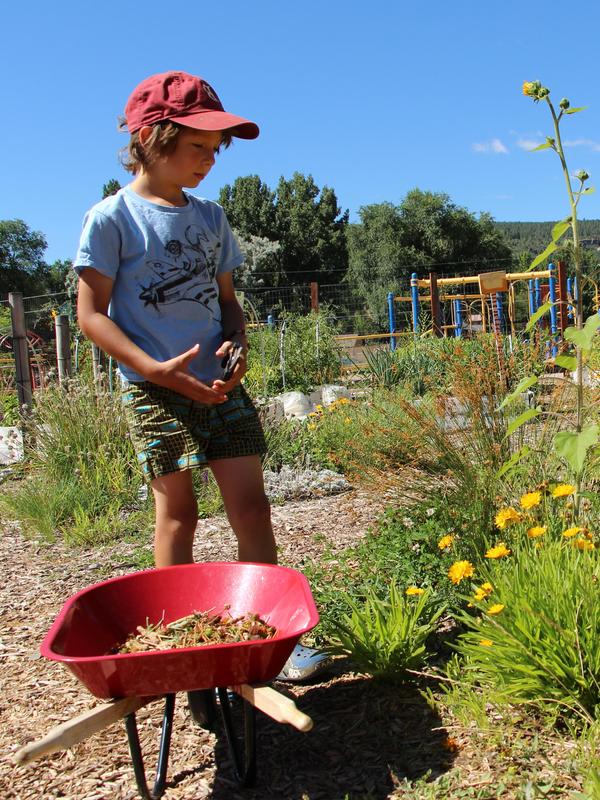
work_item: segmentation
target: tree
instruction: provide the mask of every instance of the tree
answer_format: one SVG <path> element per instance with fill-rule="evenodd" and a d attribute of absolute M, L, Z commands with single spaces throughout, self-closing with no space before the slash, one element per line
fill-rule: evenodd
<path fill-rule="evenodd" d="M 279 243 L 278 251 L 269 255 L 268 264 L 263 261 L 261 265 L 266 283 L 272 285 L 289 284 L 306 284 L 313 280 L 338 282 L 347 267 L 347 251 L 344 231 L 348 221 L 348 212 L 341 213 L 335 193 L 330 187 L 319 189 L 311 176 L 295 173 L 289 181 L 281 176 L 275 193 L 256 175 L 237 178 L 233 185 L 226 185 L 221 189 L 219 200 L 232 226 L 243 239 L 250 241 L 250 237 L 257 237 Z M 267 275 L 267 265 L 272 273 Z"/>
<path fill-rule="evenodd" d="M 117 193 L 122 187 L 118 180 L 114 179 L 110 179 L 108 182 L 103 185 L 102 199 L 106 198 Z"/>
<path fill-rule="evenodd" d="M 348 226 L 349 267 L 348 278 L 367 303 L 372 315 L 381 323 L 386 315 L 385 296 L 389 291 L 406 293 L 411 273 L 416 272 L 421 276 L 429 272 L 451 272 L 455 274 L 474 274 L 485 269 L 510 267 L 511 253 L 508 245 L 488 214 L 475 215 L 451 202 L 447 194 L 413 190 L 408 193 L 399 206 L 385 203 L 362 207 L 359 212 L 360 224 Z"/>
<path fill-rule="evenodd" d="M 41 232 L 32 230 L 28 226 L 22 219 L 0 220 L 0 296 L 4 297 L 10 292 L 16 291 L 26 294 L 35 294 L 43 284 L 46 267 L 43 256 L 47 246 L 46 238 Z"/>

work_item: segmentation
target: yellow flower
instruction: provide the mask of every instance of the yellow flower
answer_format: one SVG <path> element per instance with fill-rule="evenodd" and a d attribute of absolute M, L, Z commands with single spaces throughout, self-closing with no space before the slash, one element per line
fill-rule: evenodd
<path fill-rule="evenodd" d="M 471 576 L 474 574 L 474 568 L 470 561 L 463 560 L 455 562 L 448 570 L 448 576 L 454 584 L 459 584 L 462 580 Z"/>
<path fill-rule="evenodd" d="M 479 643 L 480 646 L 489 647 L 493 646 L 493 641 L 488 639 L 482 639 Z"/>
<path fill-rule="evenodd" d="M 534 94 L 532 94 L 535 84 L 533 82 L 523 81 L 522 91 L 525 96 L 534 96 Z"/>
<path fill-rule="evenodd" d="M 585 529 L 581 527 L 575 526 L 565 530 L 562 535 L 566 538 L 570 538 L 575 536 L 579 533 L 583 532 Z"/>
<path fill-rule="evenodd" d="M 520 504 L 523 509 L 527 509 L 531 508 L 540 504 L 542 496 L 540 491 L 534 491 L 524 494 L 520 499 Z"/>
<path fill-rule="evenodd" d="M 495 521 L 496 526 L 500 529 L 504 529 L 514 523 L 519 522 L 523 519 L 523 515 L 519 512 L 511 507 L 506 508 L 501 510 L 496 514 Z"/>
<path fill-rule="evenodd" d="M 499 604 L 494 604 L 488 608 L 487 613 L 491 615 L 496 615 L 502 612 L 505 607 L 505 605 L 501 604 L 497 603 Z"/>
<path fill-rule="evenodd" d="M 317 426 L 313 423 L 309 423 L 308 425 L 308 429 L 311 430 L 315 430 Z"/>
<path fill-rule="evenodd" d="M 411 586 L 406 589 L 406 595 L 410 596 L 423 594 L 426 591 L 422 588 L 414 586 Z"/>
<path fill-rule="evenodd" d="M 315 412 L 319 413 L 323 411 L 323 407 L 321 404 L 317 404 L 315 407 Z"/>
<path fill-rule="evenodd" d="M 576 487 L 569 484 L 558 484 L 552 491 L 552 496 L 555 498 L 559 498 L 569 496 L 575 493 Z"/>
<path fill-rule="evenodd" d="M 345 417 L 344 420 L 344 422 L 346 425 L 351 424 L 351 419 L 349 417 Z"/>
<path fill-rule="evenodd" d="M 493 591 L 493 587 L 491 583 L 486 582 L 476 589 L 474 596 L 474 600 L 480 601 L 488 597 Z"/>
<path fill-rule="evenodd" d="M 579 538 L 573 541 L 573 546 L 583 551 L 590 551 L 595 549 L 595 544 L 591 541 Z"/>
<path fill-rule="evenodd" d="M 527 536 L 530 538 L 536 538 L 541 536 L 546 533 L 548 527 L 544 526 L 533 526 L 527 530 Z"/>
<path fill-rule="evenodd" d="M 486 552 L 485 557 L 491 559 L 496 559 L 501 558 L 510 554 L 512 552 L 505 546 L 506 545 L 502 542 L 495 546 L 491 548 Z"/>
<path fill-rule="evenodd" d="M 442 550 L 450 548 L 455 538 L 451 535 L 445 535 L 439 540 L 437 544 L 438 548 Z"/>

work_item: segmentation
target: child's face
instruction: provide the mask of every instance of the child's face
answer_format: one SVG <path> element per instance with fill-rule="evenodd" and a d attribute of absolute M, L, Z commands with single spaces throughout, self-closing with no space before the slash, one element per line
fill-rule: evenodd
<path fill-rule="evenodd" d="M 156 168 L 162 178 L 182 188 L 194 188 L 203 180 L 210 171 L 213 165 L 222 140 L 222 133 L 218 131 L 202 131 L 183 127 L 178 136 L 175 151 L 161 159 L 153 165 L 152 169 Z"/>

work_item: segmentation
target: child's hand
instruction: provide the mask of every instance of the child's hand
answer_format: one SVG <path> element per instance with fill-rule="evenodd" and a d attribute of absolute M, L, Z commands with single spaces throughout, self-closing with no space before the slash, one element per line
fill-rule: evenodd
<path fill-rule="evenodd" d="M 156 384 L 173 390 L 184 396 L 201 403 L 208 404 L 219 404 L 227 400 L 227 396 L 221 386 L 216 386 L 216 381 L 211 388 L 192 375 L 188 370 L 188 364 L 199 354 L 200 346 L 196 344 L 186 352 L 164 362 L 157 362 L 156 368 L 146 376 L 148 380 Z"/>
<path fill-rule="evenodd" d="M 230 377 L 225 379 L 218 379 L 213 382 L 212 388 L 218 391 L 227 392 L 235 386 L 240 383 L 243 376 L 247 370 L 247 346 L 242 344 L 242 350 L 239 358 Z M 241 344 L 240 342 L 228 340 L 223 342 L 215 353 L 218 359 L 225 359 L 235 345 Z"/>

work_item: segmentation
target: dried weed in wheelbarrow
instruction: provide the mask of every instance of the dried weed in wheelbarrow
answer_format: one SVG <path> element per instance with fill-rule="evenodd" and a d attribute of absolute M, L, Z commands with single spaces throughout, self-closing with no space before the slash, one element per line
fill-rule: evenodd
<path fill-rule="evenodd" d="M 241 616 L 232 617 L 226 608 L 222 614 L 215 614 L 211 612 L 196 612 L 165 625 L 162 620 L 155 625 L 147 622 L 146 626 L 138 626 L 136 633 L 130 635 L 124 643 L 112 652 L 133 653 L 249 641 L 273 638 L 277 630 L 268 624 L 256 614 L 247 613 Z"/>

